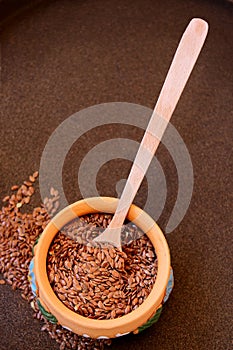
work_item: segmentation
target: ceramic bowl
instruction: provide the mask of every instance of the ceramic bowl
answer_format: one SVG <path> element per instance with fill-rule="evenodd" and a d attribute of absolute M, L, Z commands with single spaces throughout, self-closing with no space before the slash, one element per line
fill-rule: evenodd
<path fill-rule="evenodd" d="M 59 212 L 46 227 L 34 249 L 34 257 L 30 265 L 29 277 L 32 289 L 39 307 L 43 315 L 51 322 L 55 324 L 57 323 L 77 334 L 88 337 L 95 338 L 112 338 L 127 334 L 131 332 L 137 333 L 150 326 L 157 321 L 161 313 L 163 304 L 167 299 L 173 286 L 173 273 L 170 264 L 170 255 L 168 245 L 162 232 L 153 219 L 145 212 L 135 205 L 132 205 L 128 214 L 127 219 L 134 222 L 141 230 L 147 234 L 155 249 L 158 260 L 158 271 L 155 283 L 149 295 L 146 299 L 139 307 L 128 314 L 115 319 L 105 320 L 95 320 L 84 317 L 72 311 L 63 304 L 57 297 L 53 291 L 48 279 L 46 267 L 46 261 L 49 248 L 55 236 L 62 227 L 76 217 L 98 212 L 109 213 L 114 213 L 117 206 L 118 199 L 107 197 L 95 197 L 78 201 Z"/>

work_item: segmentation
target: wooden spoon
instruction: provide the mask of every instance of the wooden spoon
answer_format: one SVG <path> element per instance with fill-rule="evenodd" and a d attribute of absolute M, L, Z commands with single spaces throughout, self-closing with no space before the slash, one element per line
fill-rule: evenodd
<path fill-rule="evenodd" d="M 110 224 L 94 241 L 101 243 L 106 243 L 114 246 L 121 250 L 121 229 L 130 207 L 139 188 L 162 137 L 184 88 L 197 59 L 206 38 L 208 30 L 208 24 L 202 19 L 195 18 L 191 20 L 180 41 L 166 78 L 153 112 L 149 123 L 142 140 L 121 197 L 120 197 L 116 211 Z"/>

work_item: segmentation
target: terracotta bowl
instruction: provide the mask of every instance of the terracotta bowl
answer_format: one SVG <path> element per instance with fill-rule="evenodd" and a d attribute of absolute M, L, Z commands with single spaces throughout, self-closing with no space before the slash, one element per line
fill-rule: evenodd
<path fill-rule="evenodd" d="M 77 334 L 94 338 L 112 338 L 127 334 L 131 332 L 137 333 L 146 328 L 158 320 L 161 312 L 163 303 L 167 300 L 173 285 L 173 274 L 170 265 L 170 258 L 169 249 L 165 238 L 159 227 L 149 215 L 137 206 L 132 205 L 128 214 L 128 220 L 133 221 L 141 230 L 147 234 L 155 249 L 158 260 L 158 272 L 156 280 L 151 292 L 145 301 L 135 310 L 128 314 L 116 319 L 104 320 L 95 320 L 84 317 L 68 309 L 57 297 L 53 291 L 48 279 L 46 267 L 46 261 L 49 248 L 51 243 L 55 236 L 61 228 L 75 217 L 97 212 L 114 213 L 119 199 L 107 197 L 97 197 L 78 201 L 59 212 L 46 227 L 34 249 L 35 254 L 30 266 L 29 277 L 32 289 L 42 314 L 53 323 L 57 323 Z"/>

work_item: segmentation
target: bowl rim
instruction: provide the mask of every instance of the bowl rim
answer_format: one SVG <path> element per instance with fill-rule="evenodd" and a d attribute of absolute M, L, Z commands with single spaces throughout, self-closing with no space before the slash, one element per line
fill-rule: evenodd
<path fill-rule="evenodd" d="M 66 207 L 57 214 L 49 223 L 44 230 L 36 247 L 34 267 L 36 282 L 38 287 L 40 300 L 58 320 L 60 324 L 69 329 L 80 334 L 80 330 L 90 336 L 95 337 L 97 332 L 100 335 L 105 334 L 110 337 L 114 329 L 117 334 L 127 333 L 133 331 L 146 322 L 156 311 L 161 304 L 164 297 L 170 273 L 170 255 L 167 242 L 160 228 L 148 214 L 136 205 L 132 204 L 128 213 L 127 219 L 135 224 L 147 234 L 155 249 L 158 261 L 158 270 L 155 283 L 150 293 L 146 299 L 139 307 L 128 314 L 114 319 L 102 320 L 92 319 L 82 316 L 66 307 L 53 291 L 48 278 L 46 264 L 48 250 L 53 239 L 61 227 L 75 218 L 90 213 L 95 213 L 99 212 L 108 213 L 114 213 L 119 199 L 111 197 L 92 197 L 80 200 Z"/>

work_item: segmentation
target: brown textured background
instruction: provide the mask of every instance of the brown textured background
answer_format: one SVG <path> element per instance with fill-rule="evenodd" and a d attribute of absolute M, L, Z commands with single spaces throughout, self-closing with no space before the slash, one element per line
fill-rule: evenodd
<path fill-rule="evenodd" d="M 50 135 L 61 122 L 75 112 L 98 103 L 117 101 L 137 103 L 152 108 L 158 94 L 182 32 L 192 17 L 201 17 L 207 20 L 210 26 L 208 39 L 173 117 L 172 122 L 183 138 L 189 150 L 193 163 L 195 179 L 193 198 L 186 216 L 177 229 L 167 237 L 170 246 L 175 276 L 175 288 L 158 324 L 137 336 L 128 336 L 114 341 L 112 349 L 200 350 L 205 349 L 228 350 L 232 345 L 232 257 L 232 147 L 232 94 L 233 90 L 232 67 L 232 43 L 233 5 L 226 1 L 196 0 L 155 0 L 20 1 L 3 1 L 0 5 L 1 32 L 0 36 L 1 60 L 0 178 L 0 195 L 5 197 L 13 183 L 21 183 L 30 173 L 39 168 L 41 154 Z M 40 322 L 33 320 L 31 308 L 8 286 L 0 286 L 0 350 L 32 350 L 58 349 L 58 345 L 45 334 L 40 332 Z M 91 147 L 107 137 L 126 137 L 139 141 L 142 135 L 141 130 L 111 126 L 106 129 L 98 128 L 76 142 L 67 156 L 64 169 L 64 187 L 70 202 L 81 198 L 75 175 L 81 160 Z M 159 222 L 163 229 L 176 199 L 177 189 L 176 169 L 166 149 L 161 145 L 157 156 L 164 170 L 168 184 L 168 196 L 166 206 Z M 131 163 L 125 161 L 113 161 L 104 166 L 98 175 L 98 186 L 101 194 L 116 195 L 114 183 L 122 177 L 126 177 Z M 145 203 L 147 186 L 145 181 L 136 201 L 141 207 Z M 39 203 L 38 195 L 35 200 Z"/>

